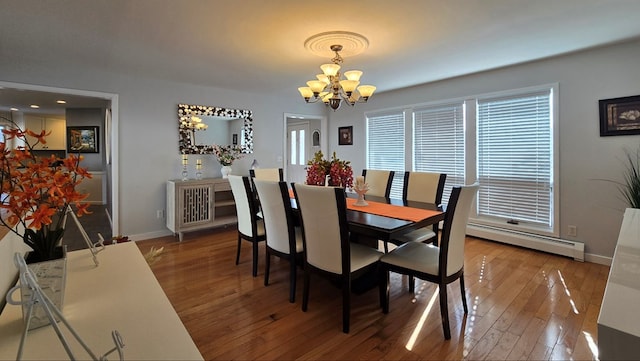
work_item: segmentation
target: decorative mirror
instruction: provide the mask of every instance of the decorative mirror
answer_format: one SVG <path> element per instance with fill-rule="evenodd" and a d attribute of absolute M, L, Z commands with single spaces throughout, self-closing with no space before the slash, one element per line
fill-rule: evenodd
<path fill-rule="evenodd" d="M 252 112 L 248 110 L 223 108 L 210 106 L 178 104 L 179 148 L 181 154 L 213 154 L 213 144 L 224 145 L 236 145 L 242 148 L 242 153 L 253 153 L 253 139 Z"/>

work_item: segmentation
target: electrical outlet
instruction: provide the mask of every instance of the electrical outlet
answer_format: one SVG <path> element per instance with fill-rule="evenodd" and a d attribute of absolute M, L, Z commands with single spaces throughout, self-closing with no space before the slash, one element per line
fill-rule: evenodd
<path fill-rule="evenodd" d="M 577 227 L 574 225 L 569 225 L 568 228 L 568 236 L 575 237 L 577 236 Z"/>
<path fill-rule="evenodd" d="M 158 210 L 157 211 L 157 218 L 161 219 L 164 218 L 164 210 L 160 209 Z"/>

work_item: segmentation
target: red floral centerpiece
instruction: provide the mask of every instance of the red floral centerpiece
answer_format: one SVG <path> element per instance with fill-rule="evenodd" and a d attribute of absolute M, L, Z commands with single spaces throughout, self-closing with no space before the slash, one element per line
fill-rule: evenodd
<path fill-rule="evenodd" d="M 3 139 L 0 143 L 0 181 L 2 196 L 0 203 L 0 223 L 21 237 L 25 243 L 33 249 L 30 262 L 37 262 L 51 260 L 59 257 L 56 250 L 64 231 L 63 221 L 69 205 L 74 204 L 77 208 L 77 216 L 88 214 L 87 205 L 80 202 L 89 195 L 79 193 L 75 187 L 85 178 L 91 178 L 91 174 L 85 169 L 79 166 L 82 156 L 72 154 L 63 159 L 54 156 L 48 157 L 39 157 L 33 154 L 33 147 L 40 143 L 46 144 L 46 132 L 36 133 L 27 129 L 23 131 L 12 120 L 2 117 L 3 123 L 8 124 L 2 131 Z M 36 139 L 35 144 L 30 144 L 27 135 Z M 9 140 L 17 146 L 7 145 Z M 17 223 L 23 226 L 16 228 Z"/>
<path fill-rule="evenodd" d="M 344 161 L 337 158 L 335 151 L 333 154 L 331 160 L 327 160 L 323 159 L 323 153 L 319 151 L 314 154 L 314 158 L 308 162 L 306 184 L 324 186 L 328 175 L 328 186 L 339 186 L 345 188 L 352 188 L 353 184 L 353 171 L 349 161 Z"/>

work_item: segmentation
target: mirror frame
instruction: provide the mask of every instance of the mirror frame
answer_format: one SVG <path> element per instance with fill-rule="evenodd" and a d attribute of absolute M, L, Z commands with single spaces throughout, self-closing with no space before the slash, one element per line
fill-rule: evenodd
<path fill-rule="evenodd" d="M 213 154 L 213 145 L 195 144 L 194 130 L 184 126 L 182 120 L 187 120 L 192 116 L 220 116 L 240 119 L 244 119 L 244 140 L 241 144 L 242 153 L 246 154 L 253 153 L 253 124 L 252 111 L 244 109 L 223 108 L 219 107 L 199 105 L 182 104 L 178 104 L 179 147 L 180 154 Z"/>

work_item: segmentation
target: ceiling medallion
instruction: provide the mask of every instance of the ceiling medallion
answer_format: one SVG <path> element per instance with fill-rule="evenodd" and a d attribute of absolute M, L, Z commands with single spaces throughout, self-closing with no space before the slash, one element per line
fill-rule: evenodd
<path fill-rule="evenodd" d="M 334 52 L 331 50 L 331 46 L 338 44 L 342 46 L 341 52 L 343 56 L 349 57 L 357 55 L 361 53 L 368 48 L 369 43 L 367 38 L 357 33 L 342 31 L 332 31 L 330 32 L 325 32 L 311 36 L 304 43 L 305 48 L 314 54 L 325 58 L 333 56 Z"/>

